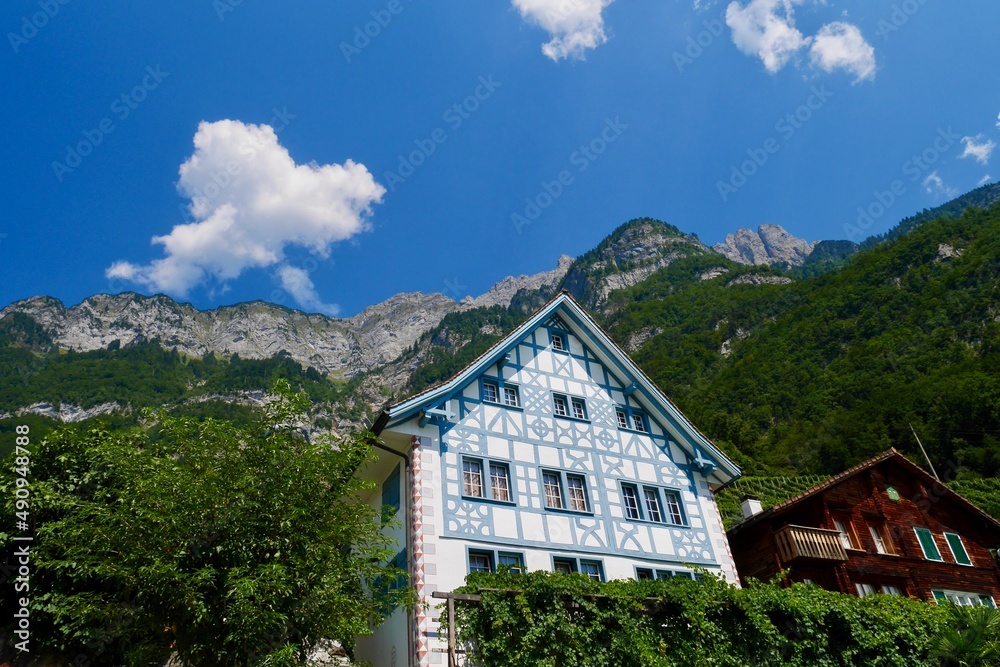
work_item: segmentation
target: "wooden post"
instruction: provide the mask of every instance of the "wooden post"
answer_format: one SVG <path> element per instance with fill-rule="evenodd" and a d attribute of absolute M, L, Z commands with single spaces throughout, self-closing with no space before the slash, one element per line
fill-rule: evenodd
<path fill-rule="evenodd" d="M 447 600 L 448 616 L 449 620 L 448 635 L 448 643 L 449 667 L 457 667 L 455 620 L 455 601 L 453 596 L 449 596 Z"/>

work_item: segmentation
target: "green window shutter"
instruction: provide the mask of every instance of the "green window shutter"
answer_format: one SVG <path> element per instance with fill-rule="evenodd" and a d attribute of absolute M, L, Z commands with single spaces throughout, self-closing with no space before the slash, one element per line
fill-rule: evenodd
<path fill-rule="evenodd" d="M 925 558 L 929 560 L 938 561 L 943 560 L 931 532 L 927 529 L 923 528 L 914 528 L 915 532 L 921 545 Z"/>
<path fill-rule="evenodd" d="M 972 565 L 971 560 L 959 535 L 951 533 L 943 533 L 951 549 L 957 563 L 964 565 Z"/>
<path fill-rule="evenodd" d="M 933 590 L 932 593 L 934 597 L 937 602 L 946 602 L 947 598 L 946 594 L 942 591 L 938 590 Z"/>

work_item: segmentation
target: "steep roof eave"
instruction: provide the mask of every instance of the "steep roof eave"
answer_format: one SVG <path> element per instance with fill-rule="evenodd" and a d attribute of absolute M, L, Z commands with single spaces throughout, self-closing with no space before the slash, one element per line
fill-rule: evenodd
<path fill-rule="evenodd" d="M 887 461 L 892 460 L 919 477 L 923 478 L 926 483 L 939 485 L 944 491 L 945 495 L 977 514 L 1000 531 L 1000 521 L 990 515 L 942 483 L 936 478 L 892 447 L 891 449 L 852 467 L 803 492 L 743 521 L 727 531 L 730 536 L 734 536 L 750 526 L 755 525 L 766 519 L 779 516 L 803 501 L 842 483 L 858 474 Z"/>
<path fill-rule="evenodd" d="M 724 454 L 699 430 L 686 417 L 568 292 L 563 291 L 537 310 L 523 323 L 450 378 L 384 409 L 372 427 L 376 435 L 390 426 L 411 418 L 429 403 L 445 400 L 463 387 L 485 369 L 498 361 L 500 357 L 564 305 L 578 327 L 595 337 L 599 350 L 607 350 L 609 358 L 624 373 L 636 379 L 648 400 L 681 429 L 719 465 L 722 473 L 717 475 L 723 484 L 743 475 L 738 466 Z"/>

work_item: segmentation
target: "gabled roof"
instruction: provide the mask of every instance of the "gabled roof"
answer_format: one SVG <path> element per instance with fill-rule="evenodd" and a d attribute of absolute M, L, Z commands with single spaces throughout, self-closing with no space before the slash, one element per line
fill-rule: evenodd
<path fill-rule="evenodd" d="M 936 491 L 970 512 L 981 517 L 1000 531 L 1000 522 L 996 519 L 948 487 L 893 448 L 854 466 L 799 494 L 747 519 L 729 530 L 728 534 L 733 536 L 750 526 L 758 523 L 763 520 L 776 517 L 786 512 L 802 501 L 817 495 L 861 473 L 890 460 L 931 486 L 940 487 Z"/>
<path fill-rule="evenodd" d="M 572 332 L 580 338 L 624 387 L 635 385 L 632 396 L 637 397 L 652 417 L 667 429 L 675 442 L 700 466 L 707 476 L 724 485 L 742 475 L 737 465 L 727 457 L 683 415 L 664 393 L 660 390 L 568 292 L 563 291 L 530 316 L 527 320 L 452 377 L 400 402 L 385 408 L 372 427 L 376 434 L 428 411 L 437 409 L 446 401 L 461 392 L 464 387 L 497 362 L 521 342 L 523 338 L 554 316 L 559 316 Z"/>

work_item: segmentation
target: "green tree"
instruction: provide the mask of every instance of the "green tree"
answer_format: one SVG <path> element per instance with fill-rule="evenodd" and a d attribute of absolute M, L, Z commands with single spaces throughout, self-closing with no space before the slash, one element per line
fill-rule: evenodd
<path fill-rule="evenodd" d="M 405 573 L 384 564 L 392 557 L 376 511 L 357 499 L 373 487 L 354 473 L 372 457 L 371 433 L 334 441 L 309 442 L 297 428 L 309 399 L 280 381 L 274 389 L 281 396 L 251 425 L 148 414 L 144 428 L 126 432 L 60 429 L 40 443 L 31 459 L 32 511 L 35 536 L 31 606 L 33 651 L 42 648 L 70 657 L 84 654 L 91 664 L 146 665 L 175 651 L 187 666 L 302 665 L 309 651 L 325 640 L 336 640 L 350 651 L 356 636 L 366 635 L 392 605 L 411 603 L 409 588 L 379 584 L 398 581 Z M 13 525 L 13 486 L 9 468 L 3 479 L 3 527 Z M 11 535 L 0 533 L 0 540 L 9 546 Z"/>

